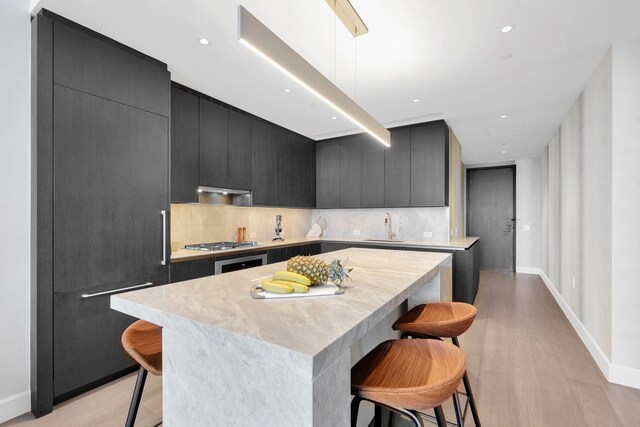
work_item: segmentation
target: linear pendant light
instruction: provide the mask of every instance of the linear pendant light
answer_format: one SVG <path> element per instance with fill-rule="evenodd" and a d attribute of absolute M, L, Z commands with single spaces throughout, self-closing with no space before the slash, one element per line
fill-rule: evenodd
<path fill-rule="evenodd" d="M 390 132 L 381 124 L 289 46 L 243 7 L 238 5 L 238 35 L 239 41 L 330 106 L 361 128 L 387 147 L 390 147 Z"/>

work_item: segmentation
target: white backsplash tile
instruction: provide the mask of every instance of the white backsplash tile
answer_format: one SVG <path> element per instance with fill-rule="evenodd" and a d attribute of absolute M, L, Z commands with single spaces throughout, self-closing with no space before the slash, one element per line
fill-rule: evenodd
<path fill-rule="evenodd" d="M 311 216 L 312 224 L 321 216 L 327 220 L 327 227 L 323 233 L 323 237 L 336 238 L 345 238 L 352 237 L 366 239 L 387 239 L 387 229 L 384 222 L 386 213 L 390 214 L 392 221 L 392 231 L 396 234 L 396 238 L 400 240 L 449 240 L 449 207 L 436 207 L 434 208 L 387 208 L 365 209 L 316 209 L 312 211 Z M 428 238 L 424 237 L 424 232 L 432 232 L 432 237 Z M 354 235 L 353 230 L 360 230 L 360 235 Z"/>

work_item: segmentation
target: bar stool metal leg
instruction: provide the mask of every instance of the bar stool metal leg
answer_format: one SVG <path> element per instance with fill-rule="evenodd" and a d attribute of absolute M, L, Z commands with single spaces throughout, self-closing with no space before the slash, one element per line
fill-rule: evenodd
<path fill-rule="evenodd" d="M 463 417 L 461 408 L 460 404 L 460 400 L 457 393 L 457 389 L 452 396 L 457 425 L 459 427 L 463 427 L 464 425 Z"/>
<path fill-rule="evenodd" d="M 438 427 L 447 427 L 447 423 L 441 406 L 439 406 L 434 408 L 435 415 Z"/>
<path fill-rule="evenodd" d="M 125 425 L 125 427 L 133 427 L 135 422 L 141 399 L 147 375 L 147 370 L 140 366 L 136 382 L 135 387 L 130 406 L 129 411 Z"/>
<path fill-rule="evenodd" d="M 463 376 L 463 382 L 465 389 L 466 394 L 467 394 L 475 426 L 477 427 L 481 427 L 480 419 L 473 394 L 468 376 L 466 370 Z M 457 337 L 452 337 L 453 344 L 460 348 L 459 342 Z"/>

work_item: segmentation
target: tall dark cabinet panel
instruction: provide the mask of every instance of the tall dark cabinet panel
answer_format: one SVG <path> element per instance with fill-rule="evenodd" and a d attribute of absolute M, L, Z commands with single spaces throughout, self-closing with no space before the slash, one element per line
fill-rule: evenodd
<path fill-rule="evenodd" d="M 411 162 L 411 138 L 410 140 L 411 130 L 407 127 L 391 130 L 391 147 L 385 150 L 385 207 L 407 207 L 411 205 L 411 172 L 410 168 Z"/>
<path fill-rule="evenodd" d="M 234 189 L 251 190 L 252 178 L 252 119 L 247 115 L 230 109 L 229 114 L 228 158 L 228 187 Z"/>
<path fill-rule="evenodd" d="M 281 128 L 277 128 L 275 133 L 276 143 L 278 154 L 276 172 L 276 206 L 295 206 L 294 193 L 295 163 L 300 160 L 296 158 L 294 134 L 286 129 Z"/>
<path fill-rule="evenodd" d="M 448 206 L 449 202 L 449 158 L 448 154 L 449 148 L 449 129 L 444 121 L 437 121 L 411 127 L 411 206 Z"/>
<path fill-rule="evenodd" d="M 198 173 L 199 163 L 198 130 L 199 100 L 197 96 L 172 85 L 171 98 L 171 202 L 198 202 L 198 183 L 199 177 Z"/>
<path fill-rule="evenodd" d="M 362 134 L 343 137 L 340 144 L 340 184 L 339 188 L 340 194 L 340 206 L 343 208 L 358 208 L 362 206 Z"/>
<path fill-rule="evenodd" d="M 228 146 L 229 124 L 229 110 L 225 107 L 206 99 L 200 98 L 199 129 L 199 148 L 200 152 L 199 161 L 199 184 L 205 186 L 229 188 L 228 175 Z"/>
<path fill-rule="evenodd" d="M 293 197 L 293 201 L 292 205 L 296 207 L 315 207 L 315 169 L 316 165 L 315 158 L 315 143 L 312 141 L 298 134 L 294 134 L 293 140 L 294 168 Z"/>
<path fill-rule="evenodd" d="M 386 147 L 367 134 L 363 134 L 362 151 L 362 156 L 361 160 L 362 168 L 362 183 L 361 196 L 363 208 L 370 207 L 383 207 L 385 203 L 385 155 Z"/>
<path fill-rule="evenodd" d="M 316 204 L 318 208 L 340 208 L 340 164 L 341 160 L 340 139 L 335 139 L 321 142 L 316 144 Z"/>
<path fill-rule="evenodd" d="M 252 118 L 252 204 L 258 206 L 276 206 L 276 176 L 277 148 L 275 138 L 275 126 L 259 119 Z"/>
<path fill-rule="evenodd" d="M 121 348 L 120 339 L 122 332 L 134 319 L 110 309 L 109 295 L 139 284 L 160 285 L 168 280 L 169 171 L 170 76 L 165 65 L 43 9 L 33 22 L 34 126 L 33 142 L 35 179 L 33 183 L 38 202 L 34 207 L 34 256 L 53 267 L 48 271 L 39 267 L 33 277 L 33 301 L 32 410 L 38 417 L 50 412 L 54 402 L 63 400 L 136 368 Z"/>

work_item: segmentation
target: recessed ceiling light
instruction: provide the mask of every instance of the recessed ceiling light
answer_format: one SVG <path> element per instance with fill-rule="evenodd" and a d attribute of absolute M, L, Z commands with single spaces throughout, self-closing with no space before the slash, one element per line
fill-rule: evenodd
<path fill-rule="evenodd" d="M 291 92 L 291 89 L 286 88 L 282 90 L 284 91 L 282 92 L 289 93 Z"/>
<path fill-rule="evenodd" d="M 506 154 L 508 152 L 506 150 L 502 150 L 501 152 L 502 154 Z"/>
<path fill-rule="evenodd" d="M 222 192 L 223 195 L 228 195 L 228 192 Z"/>
<path fill-rule="evenodd" d="M 509 116 L 505 114 L 506 115 L 503 115 L 499 116 L 503 119 L 507 118 Z"/>
<path fill-rule="evenodd" d="M 199 43 L 203 45 L 209 45 L 210 43 L 210 41 L 209 40 L 205 38 L 201 38 L 200 40 L 199 38 Z"/>
<path fill-rule="evenodd" d="M 512 58 L 513 56 L 513 54 L 509 53 L 506 54 L 501 57 L 502 60 L 508 60 Z"/>
<path fill-rule="evenodd" d="M 500 30 L 501 33 L 507 33 L 513 30 L 513 26 L 507 25 L 503 27 Z"/>
<path fill-rule="evenodd" d="M 419 98 L 415 98 L 414 97 L 413 102 L 416 103 L 420 102 L 420 99 Z"/>
<path fill-rule="evenodd" d="M 336 116 L 332 116 L 331 118 L 332 120 L 336 120 L 338 118 Z"/>

